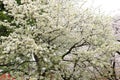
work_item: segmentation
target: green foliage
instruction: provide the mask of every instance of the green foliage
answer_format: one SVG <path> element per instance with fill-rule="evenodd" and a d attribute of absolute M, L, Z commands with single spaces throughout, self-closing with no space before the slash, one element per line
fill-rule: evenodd
<path fill-rule="evenodd" d="M 4 21 L 7 22 L 5 21 L 11 22 L 12 21 L 12 17 L 8 15 L 6 9 L 5 10 L 4 5 L 2 1 L 0 1 L 0 21 Z M 0 36 L 7 36 L 13 31 L 10 29 L 6 27 L 8 26 L 4 26 L 0 25 Z"/>
<path fill-rule="evenodd" d="M 0 28 L 0 36 L 8 36 L 12 31 L 12 30 L 7 28 L 7 27 L 1 25 Z"/>
<path fill-rule="evenodd" d="M 21 4 L 21 0 L 16 0 L 19 5 Z"/>

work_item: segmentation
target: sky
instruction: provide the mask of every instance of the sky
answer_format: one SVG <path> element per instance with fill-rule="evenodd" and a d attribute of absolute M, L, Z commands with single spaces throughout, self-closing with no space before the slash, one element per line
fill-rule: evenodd
<path fill-rule="evenodd" d="M 112 13 L 113 14 L 118 12 L 119 10 L 120 12 L 120 0 L 90 0 L 94 3 L 92 4 L 97 7 L 98 6 L 100 6 L 102 10 L 106 12 L 107 13 Z"/>
<path fill-rule="evenodd" d="M 95 8 L 101 8 L 99 9 L 107 14 L 114 15 L 118 13 L 120 13 L 120 0 L 88 0 L 87 5 L 88 5 Z M 78 0 L 80 1 L 82 0 Z"/>

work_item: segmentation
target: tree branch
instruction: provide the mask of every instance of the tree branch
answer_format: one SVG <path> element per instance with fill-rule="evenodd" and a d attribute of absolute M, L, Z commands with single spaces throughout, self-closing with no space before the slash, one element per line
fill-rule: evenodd
<path fill-rule="evenodd" d="M 65 56 L 71 53 L 72 50 L 77 47 L 80 47 L 86 44 L 86 42 L 85 40 L 82 44 L 78 45 L 83 39 L 82 40 L 76 43 L 71 47 L 69 49 L 65 54 L 63 54 L 62 58 L 63 60 Z"/>

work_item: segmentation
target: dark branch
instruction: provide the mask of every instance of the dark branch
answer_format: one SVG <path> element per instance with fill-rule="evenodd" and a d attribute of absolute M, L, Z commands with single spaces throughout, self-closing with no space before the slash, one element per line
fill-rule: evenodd
<path fill-rule="evenodd" d="M 70 48 L 65 54 L 63 54 L 62 58 L 63 60 L 65 56 L 71 53 L 72 50 L 77 47 L 80 47 L 86 44 L 86 42 L 85 40 L 82 44 L 78 45 L 82 40 L 76 43 L 71 47 Z"/>
<path fill-rule="evenodd" d="M 115 52 L 118 53 L 120 56 L 120 52 L 118 51 Z"/>

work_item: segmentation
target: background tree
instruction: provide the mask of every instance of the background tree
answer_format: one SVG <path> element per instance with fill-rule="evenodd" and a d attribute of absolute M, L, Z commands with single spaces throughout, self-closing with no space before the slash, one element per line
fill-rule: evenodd
<path fill-rule="evenodd" d="M 0 1 L 0 20 L 3 21 L 9 21 L 9 23 L 12 19 L 12 16 L 9 16 L 7 13 L 7 11 L 4 7 L 4 5 L 2 1 Z M 1 25 L 0 26 L 0 36 L 8 36 L 11 31 L 12 33 L 12 30 L 5 26 Z"/>
<path fill-rule="evenodd" d="M 111 67 L 110 60 L 112 56 L 119 48 L 120 47 L 118 43 L 114 37 L 114 35 L 111 24 L 111 18 L 107 16 L 100 14 L 95 13 L 90 9 L 84 9 L 81 5 L 80 9 L 79 9 L 75 7 L 74 6 L 70 0 L 34 0 L 22 0 L 18 2 L 15 0 L 0 0 L 3 2 L 5 10 L 7 10 L 7 14 L 12 17 L 12 21 L 0 21 L 0 24 L 9 28 L 13 30 L 8 36 L 1 36 L 1 40 L 2 40 L 0 47 L 0 68 L 4 71 L 1 71 L 1 73 L 5 73 L 7 72 L 11 74 L 11 75 L 15 75 L 17 79 L 21 76 L 24 75 L 30 77 L 34 77 L 38 79 L 36 80 L 46 80 L 50 79 L 61 80 L 76 80 L 80 79 L 85 80 L 94 80 L 98 79 L 98 75 L 101 78 L 105 78 L 111 80 L 115 80 L 116 78 Z"/>

